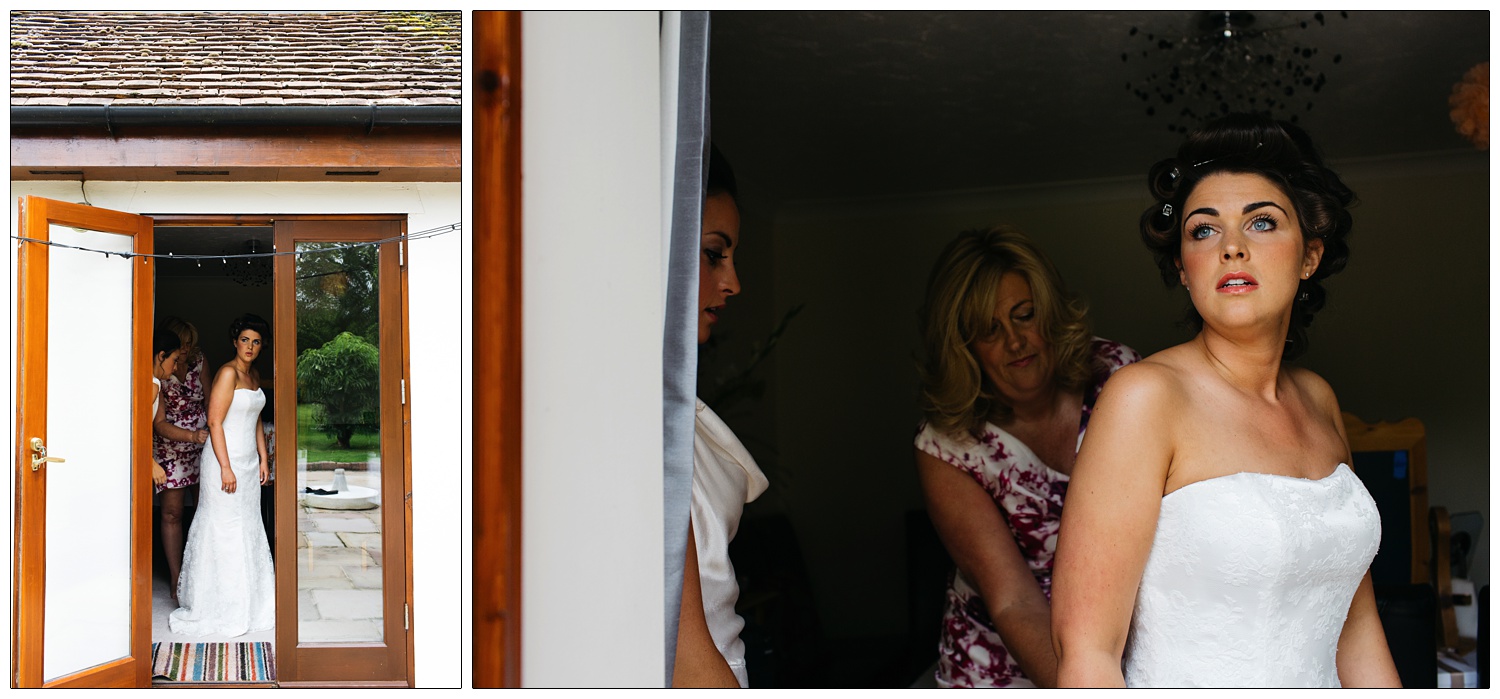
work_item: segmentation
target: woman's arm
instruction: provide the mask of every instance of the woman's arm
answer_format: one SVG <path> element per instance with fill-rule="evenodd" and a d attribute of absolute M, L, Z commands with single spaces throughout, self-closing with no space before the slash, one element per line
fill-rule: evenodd
<path fill-rule="evenodd" d="M 690 523 L 689 527 L 673 676 L 673 687 L 700 687 L 739 688 L 738 680 L 713 641 L 707 622 L 703 605 L 695 538 Z"/>
<path fill-rule="evenodd" d="M 237 381 L 237 374 L 232 366 L 224 366 L 216 375 L 209 394 L 207 425 L 212 449 L 221 470 L 221 477 L 225 493 L 234 493 L 238 486 L 229 459 L 223 424 L 232 402 Z"/>
<path fill-rule="evenodd" d="M 1064 507 L 1054 570 L 1052 630 L 1059 664 L 1058 683 L 1065 687 L 1124 686 L 1121 661 L 1142 573 L 1152 544 L 1169 466 L 1173 456 L 1172 407 L 1179 397 L 1174 395 L 1168 368 L 1152 364 L 1137 364 L 1121 369 L 1109 381 L 1099 399 L 1072 474 Z"/>
<path fill-rule="evenodd" d="M 166 412 L 166 401 L 158 401 L 157 411 L 153 419 L 153 429 L 156 434 L 173 441 L 203 444 L 207 441 L 208 433 L 204 430 L 191 430 L 179 427 L 168 420 Z"/>
<path fill-rule="evenodd" d="M 167 473 L 160 463 L 155 459 L 153 454 L 152 463 L 152 480 L 154 485 L 158 487 L 165 485 L 167 478 Z M 153 402 L 158 404 L 158 411 L 156 419 L 160 419 L 161 412 L 159 399 L 160 391 L 160 386 L 153 382 Z"/>
<path fill-rule="evenodd" d="M 259 481 L 260 485 L 266 485 L 269 481 L 269 468 L 268 449 L 265 435 L 261 421 L 257 416 L 254 426 L 257 444 L 257 449 L 259 456 Z"/>
<path fill-rule="evenodd" d="M 1337 646 L 1336 665 L 1340 683 L 1343 687 L 1377 687 L 1398 688 L 1402 686 L 1378 614 L 1371 575 L 1367 571 L 1355 593 Z M 1299 377 L 1324 411 L 1325 418 L 1331 422 L 1346 450 L 1343 462 L 1352 465 L 1353 461 L 1340 408 L 1331 386 L 1311 372 L 1307 372 Z"/>
<path fill-rule="evenodd" d="M 977 587 L 996 630 L 1006 648 L 1016 659 L 1026 677 L 1040 687 L 1056 686 L 1057 662 L 1051 637 L 1049 605 L 994 501 L 982 487 L 964 472 L 919 448 L 915 453 L 919 475 L 929 515 L 940 538 L 965 578 Z"/>
<path fill-rule="evenodd" d="M 1352 601 L 1337 647 L 1336 663 L 1340 684 L 1345 687 L 1373 687 L 1400 688 L 1401 682 L 1388 647 L 1376 605 L 1371 577 L 1367 571 L 1361 582 Z"/>

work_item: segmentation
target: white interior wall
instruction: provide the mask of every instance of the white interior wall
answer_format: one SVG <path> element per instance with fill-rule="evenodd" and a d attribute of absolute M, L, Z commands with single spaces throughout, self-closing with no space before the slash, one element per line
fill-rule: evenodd
<path fill-rule="evenodd" d="M 658 13 L 526 13 L 522 17 L 523 319 L 523 468 L 521 630 L 521 681 L 524 686 L 660 687 L 664 680 L 661 388 L 662 298 L 659 48 Z"/>
<path fill-rule="evenodd" d="M 413 541 L 409 542 L 414 575 L 412 621 L 415 646 L 415 680 L 422 687 L 459 687 L 462 682 L 462 586 L 461 511 L 469 504 L 458 486 L 462 469 L 460 384 L 465 378 L 460 329 L 468 320 L 461 310 L 461 290 L 468 277 L 464 264 L 466 246 L 460 232 L 409 243 L 407 250 L 412 422 Z M 407 214 L 410 233 L 461 222 L 461 183 L 271 183 L 88 182 L 86 192 L 89 205 L 137 213 L 210 214 L 337 214 L 356 213 Z M 12 182 L 11 220 L 16 231 L 16 198 L 29 194 L 84 204 L 79 182 Z M 15 251 L 10 246 L 10 270 L 14 281 Z M 8 377 L 15 376 L 15 356 L 11 355 Z M 0 647 L 8 647 L 10 635 L 6 633 Z M 2 612 L 9 622 L 10 607 Z"/>

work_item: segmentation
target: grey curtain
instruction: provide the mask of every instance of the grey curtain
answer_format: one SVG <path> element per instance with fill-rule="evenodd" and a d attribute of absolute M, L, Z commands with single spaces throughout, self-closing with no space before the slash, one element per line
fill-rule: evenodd
<path fill-rule="evenodd" d="M 663 405 L 665 576 L 665 685 L 671 687 L 691 502 L 697 359 L 698 250 L 702 221 L 702 207 L 709 132 L 708 55 L 709 12 L 705 11 L 680 12 L 677 85 L 663 85 L 661 89 L 677 91 L 676 135 L 668 248 L 666 252 L 667 276 L 663 355 Z"/>

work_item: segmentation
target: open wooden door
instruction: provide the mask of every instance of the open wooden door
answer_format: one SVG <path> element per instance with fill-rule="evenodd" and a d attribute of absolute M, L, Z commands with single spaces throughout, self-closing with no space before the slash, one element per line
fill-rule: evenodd
<path fill-rule="evenodd" d="M 14 497 L 12 687 L 146 687 L 150 681 L 151 352 L 154 270 L 149 258 L 130 256 L 153 252 L 152 218 L 30 196 L 20 200 L 21 236 L 17 284 L 16 439 Z"/>
<path fill-rule="evenodd" d="M 411 390 L 406 381 L 404 297 L 404 218 L 371 215 L 364 220 L 277 220 L 276 251 L 297 253 L 275 258 L 276 309 L 272 345 L 276 360 L 275 393 L 277 424 L 276 470 L 277 664 L 280 686 L 410 686 L 412 617 L 408 557 L 411 505 L 409 431 Z"/>

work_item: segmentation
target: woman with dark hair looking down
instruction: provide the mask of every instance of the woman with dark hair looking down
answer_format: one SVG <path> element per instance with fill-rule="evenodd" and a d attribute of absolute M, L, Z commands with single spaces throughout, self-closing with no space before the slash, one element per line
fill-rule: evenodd
<path fill-rule="evenodd" d="M 685 561 L 673 679 L 674 687 L 748 687 L 745 647 L 739 636 L 745 621 L 734 611 L 739 589 L 727 549 L 737 530 L 743 507 L 765 491 L 769 483 L 751 456 L 723 421 L 700 399 L 696 403 L 691 515 Z M 740 287 L 735 265 L 740 243 L 740 218 L 735 198 L 735 180 L 725 157 L 714 147 L 710 156 L 701 229 L 697 339 L 700 345 L 709 339 L 712 329 L 729 298 L 739 293 Z"/>
<path fill-rule="evenodd" d="M 1192 133 L 1175 157 L 1153 166 L 1149 181 L 1156 201 L 1142 216 L 1139 229 L 1167 284 L 1186 288 L 1199 330 L 1191 341 L 1159 352 L 1119 372 L 1102 395 L 1073 473 L 1057 553 L 1052 624 L 1062 686 L 1397 686 L 1399 682 L 1378 618 L 1368 568 L 1378 545 L 1381 524 L 1374 503 L 1352 470 L 1338 403 L 1329 384 L 1312 372 L 1286 363 L 1306 349 L 1306 328 L 1325 301 L 1321 281 L 1346 265 L 1353 194 L 1323 162 L 1305 133 L 1291 125 L 1246 115 L 1231 115 Z"/>

